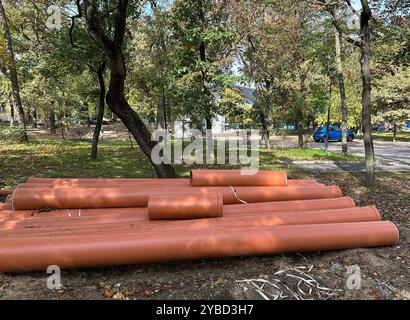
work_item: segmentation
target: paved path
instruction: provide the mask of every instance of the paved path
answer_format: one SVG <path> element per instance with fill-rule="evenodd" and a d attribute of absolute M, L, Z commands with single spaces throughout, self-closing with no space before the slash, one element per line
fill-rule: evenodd
<path fill-rule="evenodd" d="M 410 172 L 410 142 L 390 142 L 374 141 L 376 161 L 376 171 L 405 171 Z M 294 161 L 295 165 L 306 169 L 326 171 L 364 171 L 365 168 L 364 163 L 350 163 L 346 162 L 340 163 L 334 163 L 327 161 L 312 161 L 314 162 Z M 364 144 L 362 140 L 356 140 L 348 144 L 348 150 L 349 154 L 364 157 Z M 280 139 L 274 139 L 274 144 L 294 147 L 297 145 L 297 141 L 296 137 L 288 137 L 284 140 Z M 329 142 L 329 151 L 341 152 L 341 142 Z M 325 143 L 308 142 L 308 147 L 325 150 Z"/>

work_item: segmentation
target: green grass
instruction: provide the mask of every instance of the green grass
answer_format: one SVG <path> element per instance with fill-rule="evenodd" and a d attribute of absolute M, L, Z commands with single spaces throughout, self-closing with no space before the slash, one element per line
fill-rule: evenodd
<path fill-rule="evenodd" d="M 90 143 L 86 142 L 68 141 L 46 141 L 42 140 L 41 142 L 32 142 L 25 144 L 0 144 L 0 172 L 6 186 L 13 186 L 17 183 L 24 181 L 30 176 L 47 177 L 140 177 L 144 176 L 151 177 L 155 176 L 154 172 L 146 160 L 142 153 L 130 148 L 129 144 L 118 142 L 105 142 L 100 144 L 98 160 L 94 161 L 89 159 Z"/>
<path fill-rule="evenodd" d="M 265 149 L 261 151 L 262 156 L 265 156 L 267 160 L 273 154 L 275 158 L 282 160 L 320 160 L 343 161 L 360 161 L 364 159 L 361 157 L 351 155 L 345 156 L 341 153 L 337 152 L 329 152 L 327 153 L 322 150 L 310 148 L 305 149 L 289 148 L 275 149 L 273 152 Z"/>
<path fill-rule="evenodd" d="M 372 135 L 374 140 L 377 141 L 385 141 L 392 142 L 393 140 L 393 133 L 391 132 L 380 133 L 378 132 L 374 132 Z M 398 132 L 396 135 L 396 141 L 401 142 L 410 142 L 410 132 Z M 362 137 L 361 135 L 357 135 L 357 138 L 362 139 Z"/>
<path fill-rule="evenodd" d="M 144 177 L 156 177 L 155 172 L 142 153 L 139 148 L 131 149 L 130 144 L 126 142 L 100 142 L 98 159 L 94 161 L 89 159 L 90 142 L 44 140 L 34 141 L 24 144 L 7 142 L 3 140 L 0 144 L 0 187 L 14 187 L 19 183 L 24 182 L 29 176 L 46 177 L 127 177 L 131 178 Z M 278 162 L 278 160 L 357 160 L 361 159 L 353 156 L 344 157 L 339 153 L 330 152 L 327 154 L 323 151 L 315 149 L 309 149 L 301 150 L 284 148 L 286 149 L 260 150 L 260 169 L 275 169 L 292 170 L 285 164 Z M 204 165 L 177 165 L 176 169 L 179 176 L 184 177 L 189 175 L 189 171 L 193 168 L 204 168 Z M 220 165 L 206 165 L 207 168 L 237 168 L 240 166 Z"/>

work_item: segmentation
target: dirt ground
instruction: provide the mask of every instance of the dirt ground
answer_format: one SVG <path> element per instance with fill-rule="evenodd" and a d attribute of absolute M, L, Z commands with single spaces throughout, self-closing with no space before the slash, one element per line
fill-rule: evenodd
<path fill-rule="evenodd" d="M 400 230 L 400 242 L 397 246 L 380 248 L 343 250 L 328 252 L 302 253 L 230 258 L 221 259 L 113 267 L 83 270 L 62 270 L 61 280 L 63 287 L 59 290 L 49 290 L 46 285 L 48 273 L 0 274 L 0 299 L 267 299 L 294 299 L 298 298 L 313 299 L 410 299 L 410 252 L 409 241 L 410 233 L 408 199 L 410 198 L 410 176 L 405 174 L 379 176 L 378 185 L 371 189 L 364 188 L 360 183 L 361 176 L 356 175 L 337 175 L 325 174 L 313 176 L 307 173 L 293 173 L 292 178 L 313 178 L 326 183 L 337 183 L 346 194 L 354 198 L 358 205 L 375 204 L 380 210 L 384 219 L 394 221 Z M 347 286 L 352 273 L 348 273 L 350 266 L 356 275 L 360 272 L 361 282 L 354 282 L 355 286 Z"/>

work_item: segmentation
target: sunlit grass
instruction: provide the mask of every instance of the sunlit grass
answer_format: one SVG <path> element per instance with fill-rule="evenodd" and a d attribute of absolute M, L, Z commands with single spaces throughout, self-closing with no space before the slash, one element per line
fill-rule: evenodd
<path fill-rule="evenodd" d="M 273 155 L 275 158 L 283 160 L 320 160 L 343 161 L 359 161 L 364 159 L 361 157 L 351 155 L 345 156 L 341 153 L 335 152 L 326 152 L 322 150 L 310 148 L 306 149 L 290 148 L 285 148 L 281 149 L 274 149 L 273 151 L 269 151 L 265 149 L 261 151 L 262 155 L 266 155 L 267 159 Z"/>

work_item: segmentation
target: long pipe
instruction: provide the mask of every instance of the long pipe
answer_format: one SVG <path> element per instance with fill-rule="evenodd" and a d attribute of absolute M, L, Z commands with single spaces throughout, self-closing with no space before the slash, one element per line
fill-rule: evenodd
<path fill-rule="evenodd" d="M 0 248 L 0 272 L 12 272 L 44 270 L 51 265 L 57 265 L 61 268 L 78 268 L 167 261 L 235 256 L 326 250 L 395 245 L 398 240 L 398 230 L 392 222 L 377 221 L 377 222 L 342 223 L 336 224 L 277 226 L 271 227 L 221 228 L 198 230 L 156 232 L 148 233 L 134 233 L 70 236 L 13 238 L 2 239 L 2 244 Z"/>
<path fill-rule="evenodd" d="M 372 206 L 367 207 L 313 211 L 299 211 L 268 214 L 252 214 L 240 216 L 236 215 L 225 216 L 221 218 L 216 218 L 166 221 L 162 220 L 148 220 L 147 216 L 135 217 L 123 217 L 115 219 L 104 217 L 97 217 L 97 219 L 86 219 L 77 217 L 73 219 L 41 221 L 37 223 L 27 223 L 15 225 L 11 224 L 1 226 L 0 238 L 11 236 L 42 236 L 46 235 L 50 236 L 70 234 L 89 234 L 106 232 L 123 232 L 127 231 L 142 232 L 162 231 L 179 229 L 184 232 L 193 228 L 208 228 L 212 229 L 216 227 L 242 227 L 245 229 L 252 226 L 264 226 L 306 224 L 342 223 L 351 222 L 380 221 L 381 216 L 378 210 Z"/>
<path fill-rule="evenodd" d="M 154 179 L 145 181 L 134 181 L 136 180 L 128 181 L 110 180 L 106 181 L 102 179 L 97 179 L 93 181 L 78 181 L 56 182 L 52 183 L 46 182 L 34 182 L 22 183 L 18 185 L 18 188 L 76 188 L 80 187 L 97 188 L 101 187 L 105 188 L 110 187 L 136 187 L 141 186 L 145 187 L 149 186 L 166 187 L 187 187 L 191 186 L 190 179 Z M 288 186 L 304 186 L 308 187 L 319 186 L 324 186 L 324 184 L 320 184 L 313 180 L 309 180 L 288 180 Z"/>
<path fill-rule="evenodd" d="M 50 208 L 60 209 L 69 208 L 75 208 L 79 209 L 86 208 L 131 207 L 139 207 L 147 206 L 149 196 L 158 195 L 191 195 L 202 194 L 202 195 L 219 193 L 223 195 L 224 204 L 233 204 L 243 202 L 253 203 L 255 202 L 301 200 L 327 198 L 337 198 L 343 195 L 341 189 L 337 186 L 328 186 L 326 187 L 225 187 L 198 187 L 158 188 L 154 187 L 140 188 L 87 188 L 65 189 L 30 189 L 18 188 L 14 191 L 12 200 L 14 210 L 24 210 Z"/>
<path fill-rule="evenodd" d="M 356 207 L 355 203 L 353 199 L 349 197 L 343 197 L 339 198 L 303 200 L 283 201 L 256 203 L 242 204 L 224 205 L 223 211 L 225 215 L 237 215 L 243 213 L 247 214 L 254 213 L 269 213 L 302 210 L 313 210 L 336 209 Z M 10 206 L 9 210 L 0 211 L 0 222 L 11 220 L 15 221 L 59 218 L 80 216 L 84 217 L 89 216 L 107 216 L 114 217 L 146 215 L 146 208 L 114 208 L 116 209 L 109 208 L 91 209 L 73 210 L 58 209 L 50 211 L 32 210 L 22 210 L 12 211 Z"/>
<path fill-rule="evenodd" d="M 185 185 L 190 182 L 190 179 L 183 178 L 173 179 L 142 178 L 112 178 L 106 179 L 108 178 L 41 178 L 31 177 L 26 180 L 26 184 L 45 184 L 58 186 L 58 185 L 62 186 L 67 185 L 65 186 L 78 185 L 76 186 L 91 184 L 113 185 L 136 184 L 168 184 L 172 185 L 181 184 Z M 299 184 L 316 184 L 317 182 L 311 179 L 288 179 L 288 185 Z M 216 172 L 219 173 L 220 171 Z"/>

